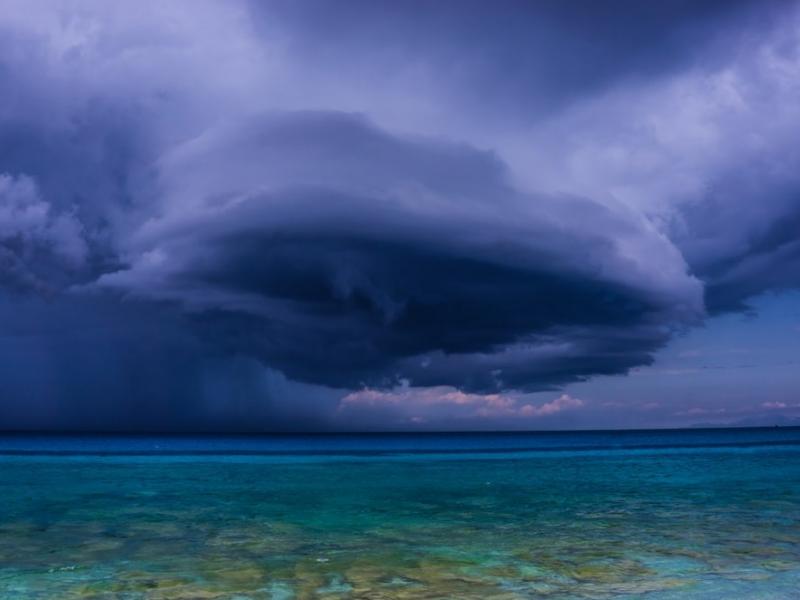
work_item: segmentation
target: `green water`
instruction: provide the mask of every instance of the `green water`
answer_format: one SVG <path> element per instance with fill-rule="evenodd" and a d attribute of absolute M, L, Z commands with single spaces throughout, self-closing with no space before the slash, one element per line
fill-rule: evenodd
<path fill-rule="evenodd" d="M 357 457 L 345 456 L 1 456 L 0 466 L 0 599 L 60 598 L 234 598 L 239 599 L 368 598 L 549 599 L 572 598 L 797 598 L 800 587 L 800 448 L 779 446 L 750 448 L 638 450 Z"/>

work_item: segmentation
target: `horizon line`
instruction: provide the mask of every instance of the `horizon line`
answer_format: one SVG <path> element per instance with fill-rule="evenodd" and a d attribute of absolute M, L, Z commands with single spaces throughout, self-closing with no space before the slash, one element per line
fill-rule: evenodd
<path fill-rule="evenodd" d="M 352 430 L 287 430 L 281 431 L 259 430 L 248 431 L 176 430 L 6 430 L 0 429 L 0 436 L 18 435 L 45 436 L 151 436 L 155 435 L 174 436 L 309 436 L 314 435 L 331 436 L 357 435 L 362 436 L 397 435 L 509 435 L 595 433 L 619 433 L 717 430 L 721 429 L 740 430 L 775 429 L 800 429 L 800 424 L 746 425 L 708 425 L 704 424 L 699 426 L 672 427 L 616 428 L 531 430 L 375 430 L 370 431 Z"/>

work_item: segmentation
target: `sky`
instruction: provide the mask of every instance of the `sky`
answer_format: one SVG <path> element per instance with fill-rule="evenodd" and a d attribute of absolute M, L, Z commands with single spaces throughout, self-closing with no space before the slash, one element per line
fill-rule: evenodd
<path fill-rule="evenodd" d="M 784 1 L 565 1 L 170 0 L 158 3 L 0 0 L 0 430 L 99 431 L 263 431 L 524 430 L 800 424 L 800 3 Z"/>

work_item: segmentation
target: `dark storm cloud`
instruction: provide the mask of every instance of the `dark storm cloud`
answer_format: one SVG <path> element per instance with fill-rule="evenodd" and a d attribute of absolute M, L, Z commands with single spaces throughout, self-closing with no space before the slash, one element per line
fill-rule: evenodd
<path fill-rule="evenodd" d="M 383 4 L 362 0 L 341 3 L 324 0 L 296 2 L 280 0 L 276 2 L 251 2 L 251 9 L 263 31 L 284 38 L 291 52 L 305 62 L 338 70 L 344 65 L 354 80 L 422 78 L 446 98 L 479 113 L 492 112 L 514 120 L 535 118 L 627 78 L 651 78 L 692 63 L 715 42 L 721 26 L 745 19 L 766 23 L 777 17 L 779 2 L 762 3 L 757 11 L 743 1 L 693 1 L 641 2 L 634 0 L 615 0 L 610 2 L 546 0 L 542 1 L 508 0 L 485 2 L 478 0 L 412 1 Z"/>
<path fill-rule="evenodd" d="M 724 185 L 712 190 L 704 203 L 686 208 L 683 215 L 691 229 L 680 241 L 688 260 L 693 263 L 694 270 L 706 283 L 705 302 L 710 313 L 750 310 L 748 301 L 766 291 L 781 291 L 800 287 L 800 176 L 795 171 L 767 178 L 757 170 L 746 169 L 743 173 L 732 174 Z M 800 165 L 796 157 L 783 156 L 767 157 L 777 165 L 784 163 Z M 731 202 L 730 198 L 737 198 L 739 202 Z"/>
<path fill-rule="evenodd" d="M 542 187 L 556 186 L 580 194 L 604 189 L 620 201 L 641 211 L 667 235 L 684 257 L 691 273 L 704 282 L 706 308 L 711 314 L 748 310 L 748 300 L 769 291 L 781 291 L 798 287 L 800 267 L 796 245 L 800 235 L 800 146 L 796 143 L 800 127 L 799 97 L 800 53 L 799 20 L 796 6 L 783 5 L 782 18 L 762 28 L 751 24 L 742 29 L 721 30 L 729 49 L 720 62 L 702 55 L 691 68 L 645 81 L 623 83 L 606 93 L 584 99 L 534 130 L 546 150 L 539 151 L 528 145 L 528 161 Z"/>
<path fill-rule="evenodd" d="M 713 313 L 749 310 L 748 300 L 766 291 L 778 292 L 800 287 L 800 203 L 780 216 L 778 221 L 768 225 L 766 230 L 752 232 L 745 242 L 745 247 L 731 256 L 714 262 L 704 264 L 697 269 L 698 273 L 706 282 L 705 301 L 709 311 Z"/>
<path fill-rule="evenodd" d="M 625 351 L 616 339 L 588 345 L 572 336 L 588 337 L 592 330 L 681 325 L 701 315 L 700 286 L 685 273 L 685 264 L 667 241 L 643 227 L 634 216 L 576 198 L 530 196 L 513 189 L 498 158 L 461 144 L 391 136 L 356 115 L 318 113 L 282 113 L 222 128 L 179 148 L 162 164 L 168 212 L 147 224 L 129 243 L 132 268 L 101 277 L 99 285 L 127 291 L 138 297 L 178 301 L 214 325 L 213 330 L 236 350 L 255 354 L 293 378 L 341 387 L 389 385 L 402 379 L 421 379 L 472 389 L 549 387 L 598 372 L 623 373 L 664 341 L 645 335 Z M 546 333 L 570 349 L 544 354 L 538 366 L 521 367 L 519 353 L 532 359 L 545 343 L 531 336 Z M 652 274 L 632 257 L 646 251 L 662 271 Z M 535 352 L 507 347 L 523 339 Z M 438 351 L 445 359 L 425 356 Z M 507 364 L 515 373 L 504 377 Z"/>
<path fill-rule="evenodd" d="M 0 286 L 20 292 L 33 290 L 45 294 L 52 292 L 65 276 L 81 268 L 86 257 L 87 249 L 83 236 L 82 225 L 71 213 L 55 214 L 50 205 L 41 199 L 39 192 L 33 180 L 27 177 L 16 177 L 0 174 Z"/>
<path fill-rule="evenodd" d="M 275 428 L 329 427 L 337 388 L 449 385 L 481 393 L 499 390 L 549 390 L 599 374 L 618 374 L 649 362 L 675 331 L 700 322 L 707 312 L 741 311 L 756 294 L 800 286 L 799 224 L 800 18 L 789 3 L 715 2 L 227 2 L 161 3 L 143 11 L 93 0 L 41 4 L 0 0 L 0 315 L 6 327 L 0 351 L 7 359 L 0 382 L 6 423 L 133 428 L 251 427 L 254 421 Z"/>

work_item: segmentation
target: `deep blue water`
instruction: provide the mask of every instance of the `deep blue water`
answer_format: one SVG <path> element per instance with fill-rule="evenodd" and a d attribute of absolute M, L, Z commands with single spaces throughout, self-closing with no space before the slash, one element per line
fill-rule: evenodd
<path fill-rule="evenodd" d="M 522 599 L 527 598 L 797 598 L 800 587 L 800 429 L 774 429 L 508 434 L 258 436 L 3 436 L 0 446 L 0 598 L 466 598 Z"/>
<path fill-rule="evenodd" d="M 334 434 L 237 435 L 70 435 L 0 434 L 0 453 L 111 454 L 320 454 L 334 458 L 342 455 L 424 453 L 459 453 L 525 451 L 638 450 L 656 449 L 734 447 L 800 444 L 800 427 L 767 428 L 715 429 L 549 432 L 451 433 Z"/>

